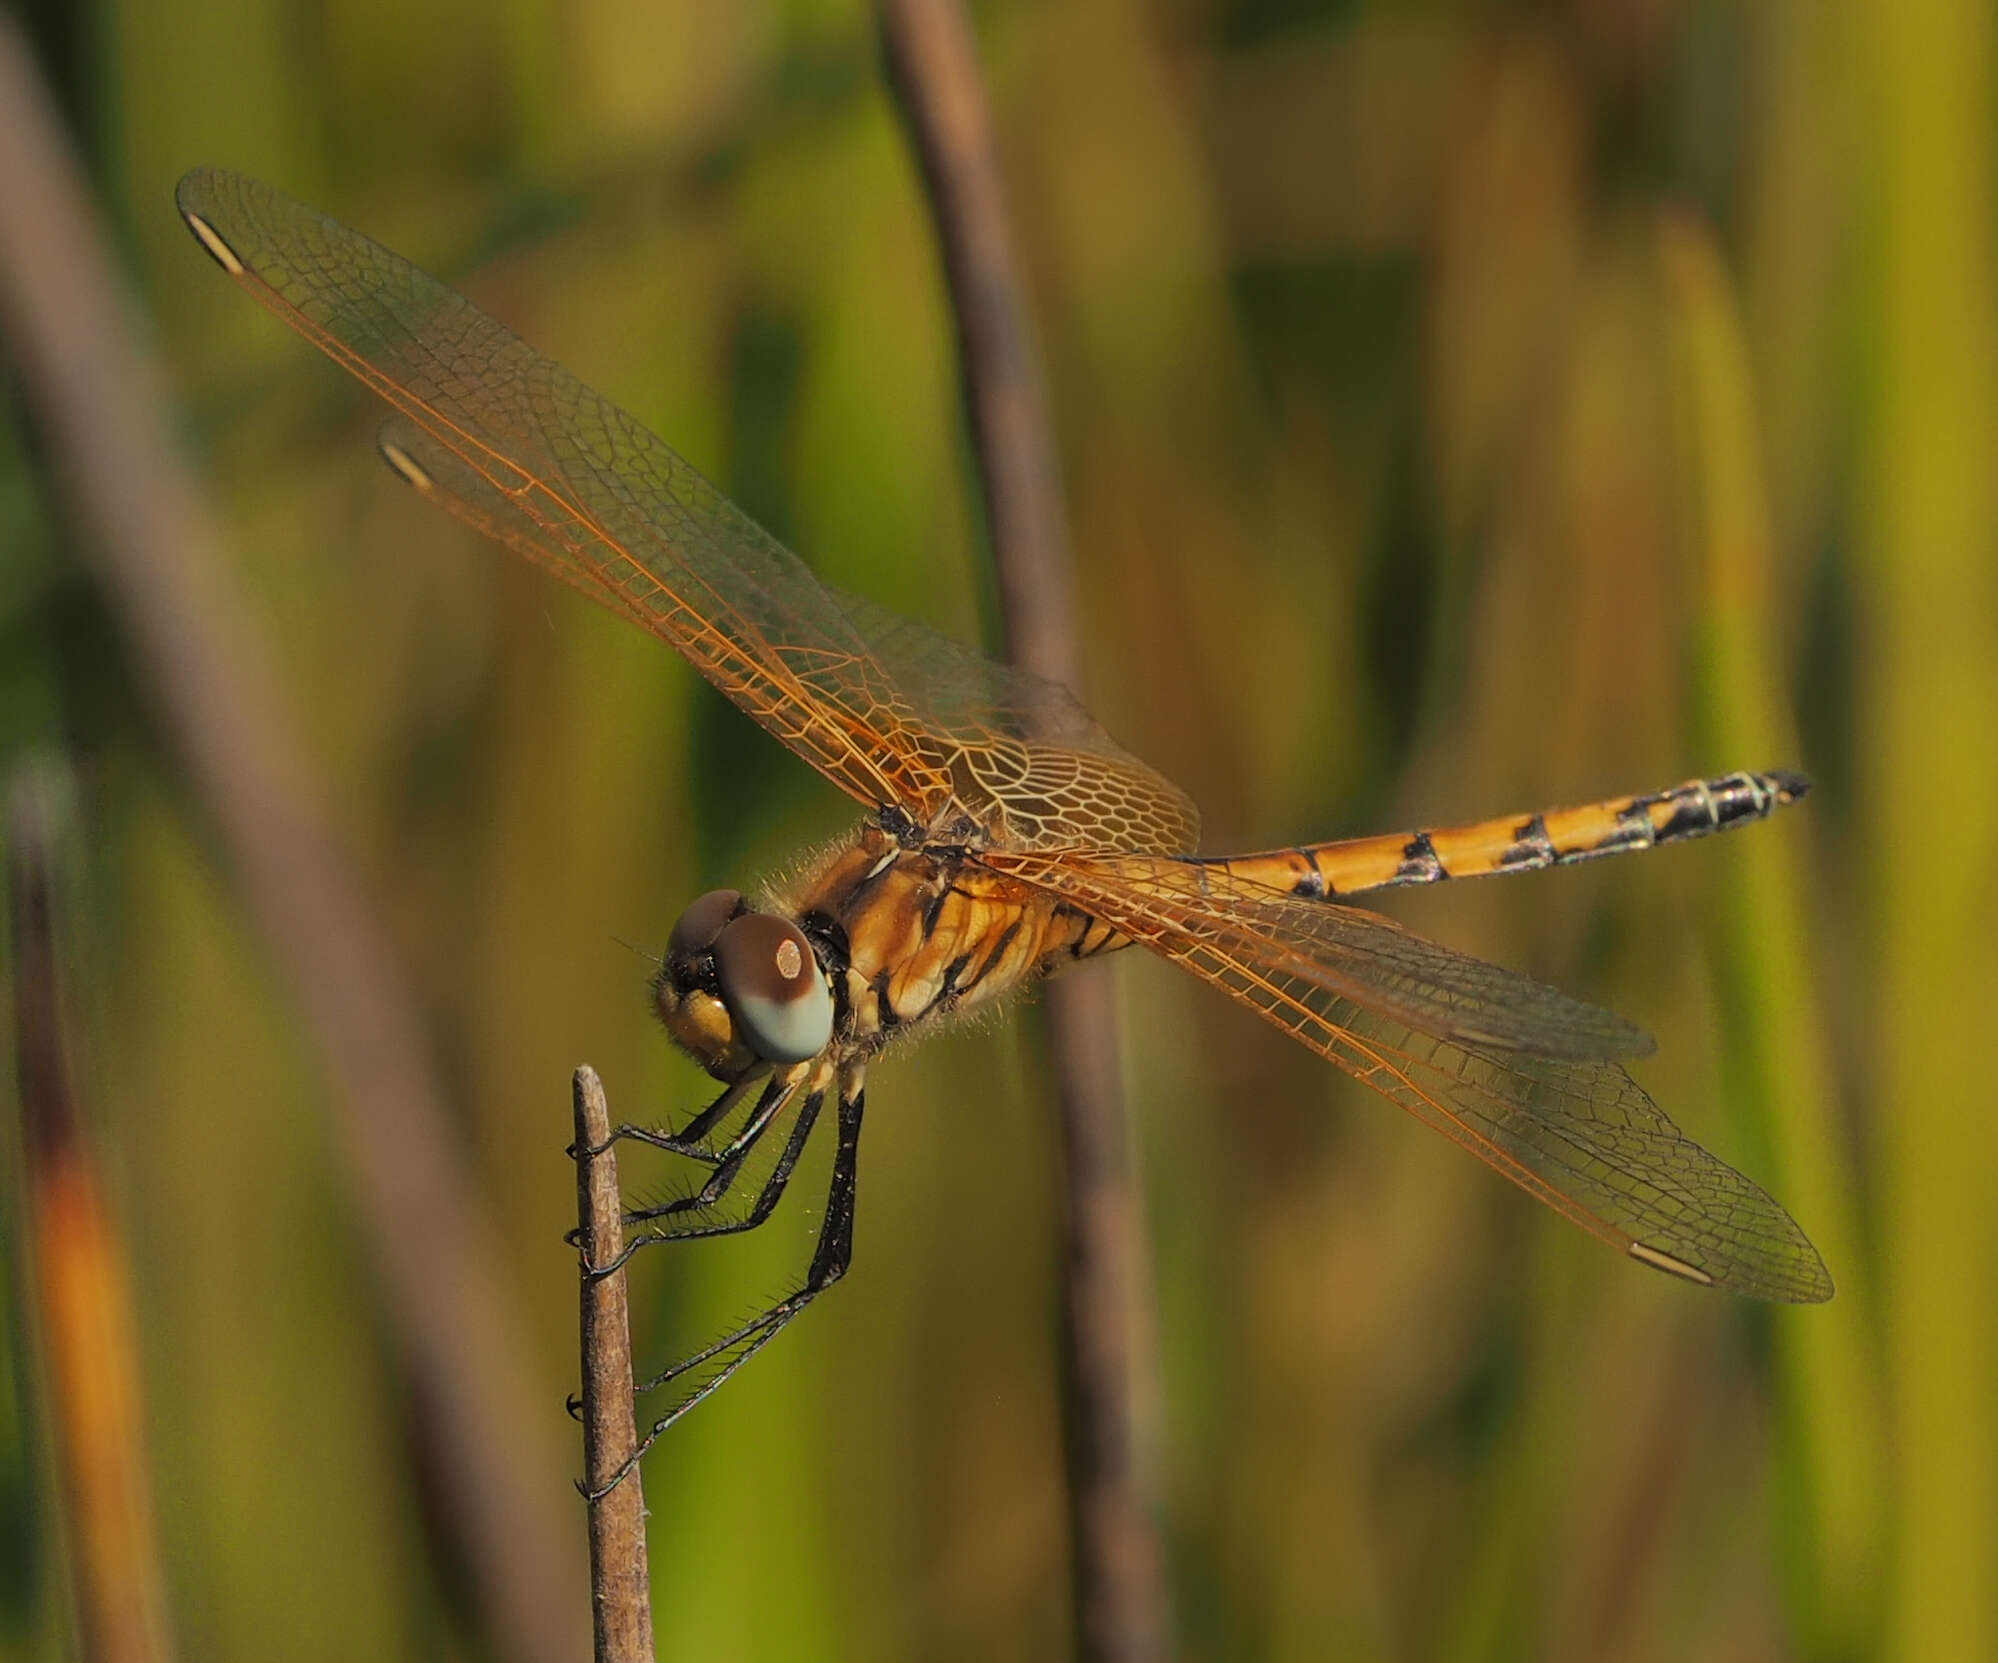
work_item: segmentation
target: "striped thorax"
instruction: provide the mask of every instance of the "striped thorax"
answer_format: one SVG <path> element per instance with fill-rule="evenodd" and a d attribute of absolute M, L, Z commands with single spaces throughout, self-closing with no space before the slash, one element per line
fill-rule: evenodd
<path fill-rule="evenodd" d="M 759 911 L 735 890 L 714 891 L 695 900 L 675 926 L 654 990 L 656 1007 L 677 1044 L 718 1079 L 734 1081 L 766 1065 L 782 1066 L 830 1053 L 835 1061 L 864 1060 L 893 1039 L 945 1017 L 984 1007 L 1060 965 L 1125 944 L 1122 937 L 1038 887 L 984 869 L 964 848 L 932 844 L 909 845 L 880 823 L 869 823 L 852 842 L 773 895 L 771 910 Z"/>

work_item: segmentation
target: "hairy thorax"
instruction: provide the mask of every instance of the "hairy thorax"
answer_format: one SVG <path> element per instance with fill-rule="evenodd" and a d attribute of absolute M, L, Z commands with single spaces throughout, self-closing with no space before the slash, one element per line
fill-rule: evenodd
<path fill-rule="evenodd" d="M 990 872 L 965 850 L 933 845 L 911 847 L 878 824 L 870 824 L 846 847 L 772 894 L 773 903 L 800 924 L 832 979 L 838 1016 L 833 1048 L 864 1058 L 896 1036 L 935 1019 L 984 1007 L 1060 965 L 1122 945 L 1124 938 L 1040 889 Z"/>

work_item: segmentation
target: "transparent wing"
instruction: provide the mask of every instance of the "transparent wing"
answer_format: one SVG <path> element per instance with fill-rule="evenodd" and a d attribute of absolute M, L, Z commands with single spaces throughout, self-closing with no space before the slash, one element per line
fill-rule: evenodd
<path fill-rule="evenodd" d="M 1352 907 L 1298 897 L 1249 881 L 1212 862 L 1116 853 L 1070 852 L 1055 858 L 1035 852 L 993 852 L 986 863 L 1058 893 L 1128 936 L 1171 957 L 1196 949 L 1242 967 L 1313 1009 L 1348 1001 L 1413 1029 L 1473 1045 L 1589 1062 L 1649 1054 L 1655 1041 L 1633 1022 L 1512 971 L 1462 954 L 1412 934 L 1385 917 Z"/>
<path fill-rule="evenodd" d="M 1756 1297 L 1809 1303 L 1831 1297 L 1831 1280 L 1814 1248 L 1788 1214 L 1759 1187 L 1683 1134 L 1614 1059 L 1649 1045 L 1639 1029 L 1523 977 L 1426 942 L 1365 913 L 1248 889 L 1196 864 L 1145 857 L 997 855 L 991 865 L 1056 891 L 1085 911 L 1224 990 L 1594 1234 L 1658 1269 Z"/>
<path fill-rule="evenodd" d="M 202 244 L 257 299 L 393 405 L 406 420 L 390 433 L 384 451 L 405 476 L 473 524 L 670 643 L 720 690 L 842 788 L 868 805 L 896 805 L 925 827 L 965 814 L 997 845 L 1043 849 L 1092 842 L 1172 851 L 1197 841 L 1196 811 L 1179 790 L 1118 748 L 1063 688 L 992 663 L 930 631 L 830 589 L 640 423 L 399 256 L 251 178 L 201 169 L 183 178 L 176 200 Z"/>

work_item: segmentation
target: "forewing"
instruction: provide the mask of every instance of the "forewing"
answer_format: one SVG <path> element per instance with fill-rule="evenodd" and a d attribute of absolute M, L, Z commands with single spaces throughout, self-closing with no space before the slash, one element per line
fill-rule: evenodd
<path fill-rule="evenodd" d="M 1757 1297 L 1810 1303 L 1830 1297 L 1832 1284 L 1815 1250 L 1786 1212 L 1759 1187 L 1684 1135 L 1613 1058 L 1630 1052 L 1642 1031 L 1513 973 L 1448 952 L 1366 914 L 1280 896 L 1212 895 L 1193 864 L 1112 856 L 1058 860 L 1000 855 L 992 864 L 1055 890 L 1099 919 L 1229 993 L 1362 1082 L 1396 1102 L 1583 1227 L 1657 1269 Z"/>
<path fill-rule="evenodd" d="M 1132 821 L 1133 847 L 1191 848 L 1197 823 L 1185 796 L 1116 746 L 1062 688 L 1004 668 L 928 631 L 833 591 L 640 423 L 399 256 L 252 179 L 203 169 L 182 180 L 178 205 L 205 246 L 257 299 L 397 408 L 403 418 L 383 447 L 400 472 L 472 523 L 669 642 L 720 690 L 850 794 L 870 805 L 896 805 L 925 826 L 965 813 L 997 844 L 1042 848 L 1104 840 L 1117 817 Z"/>

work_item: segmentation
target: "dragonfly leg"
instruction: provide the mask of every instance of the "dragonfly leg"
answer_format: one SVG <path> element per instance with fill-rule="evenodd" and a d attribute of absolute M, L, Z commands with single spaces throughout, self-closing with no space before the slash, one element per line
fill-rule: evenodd
<path fill-rule="evenodd" d="M 715 1169 L 698 1191 L 663 1204 L 624 1213 L 625 1224 L 643 1224 L 655 1218 L 715 1206 L 726 1194 L 743 1165 L 792 1092 L 796 1080 L 789 1082 L 772 1080 L 740 1133 L 720 1150 L 680 1147 L 666 1134 L 631 1128 L 639 1140 L 678 1154 L 691 1155 Z M 698 1117 L 687 1129 L 695 1136 L 702 1136 L 739 1101 L 745 1086 L 739 1081 Z M 593 1273 L 596 1280 L 621 1269 L 636 1247 L 664 1237 L 653 1233 L 631 1240 L 611 1262 Z M 622 1127 L 606 1140 L 605 1149 L 619 1140 L 627 1129 Z M 571 1246 L 579 1245 L 579 1233 L 572 1230 L 563 1238 Z"/>
<path fill-rule="evenodd" d="M 623 1215 L 627 1224 L 645 1224 L 656 1220 L 705 1214 L 709 1216 L 642 1231 L 628 1238 L 620 1254 L 589 1275 L 596 1281 L 623 1268 L 638 1250 L 655 1244 L 728 1235 L 754 1229 L 765 1221 L 778 1203 L 806 1145 L 823 1102 L 823 1090 L 807 1095 L 783 1151 L 745 1214 L 732 1216 L 722 1210 L 729 1188 L 756 1142 L 763 1136 L 790 1092 L 786 1090 L 760 1105 L 756 1116 L 730 1150 L 730 1156 L 696 1192 Z"/>
<path fill-rule="evenodd" d="M 738 1104 L 754 1082 L 753 1077 L 732 1083 L 706 1108 L 677 1133 L 622 1122 L 611 1134 L 608 1142 L 635 1141 L 711 1165 L 725 1158 L 727 1151 L 717 1152 L 706 1148 L 704 1141 Z"/>
<path fill-rule="evenodd" d="M 638 1386 L 638 1392 L 652 1391 L 699 1371 L 698 1383 L 652 1425 L 633 1458 L 633 1463 L 656 1438 L 717 1389 L 817 1297 L 844 1275 L 851 1263 L 858 1146 L 865 1092 L 857 1089 L 850 1098 L 843 1090 L 839 1098 L 837 1143 L 825 1214 L 815 1252 L 801 1285 L 774 1306 Z M 801 1151 L 802 1139 L 794 1131 L 793 1144 Z M 750 1228 L 749 1219 L 733 1227 Z M 786 1159 L 793 1158 L 793 1148 L 786 1148 Z M 815 1101 L 807 1104 L 807 1113 L 813 1112 Z"/>
<path fill-rule="evenodd" d="M 718 1151 L 703 1151 L 714 1170 L 698 1192 L 665 1204 L 626 1212 L 625 1222 L 632 1225 L 674 1213 L 707 1207 L 724 1197 L 744 1163 L 791 1094 L 795 1081 L 771 1080 L 740 1132 Z"/>
<path fill-rule="evenodd" d="M 738 1233 L 760 1226 L 778 1203 L 804 1149 L 824 1101 L 824 1091 L 814 1091 L 806 1097 L 785 1146 L 747 1212 L 739 1217 L 710 1217 L 644 1231 L 627 1243 L 626 1256 L 635 1248 L 661 1242 L 686 1240 Z M 726 1157 L 697 1192 L 625 1214 L 627 1224 L 647 1224 L 688 1214 L 716 1213 L 745 1160 L 776 1117 L 776 1113 L 790 1094 L 787 1089 L 772 1100 L 770 1092 L 741 1136 L 729 1147 Z"/>
<path fill-rule="evenodd" d="M 590 1275 L 596 1281 L 621 1269 L 638 1248 L 658 1243 L 709 1238 L 748 1231 L 764 1223 L 780 1201 L 811 1134 L 824 1100 L 823 1090 L 809 1093 L 779 1159 L 747 1212 L 741 1216 L 713 1218 L 646 1232 L 630 1240 L 610 1263 Z M 634 1466 L 663 1427 L 654 1427 L 628 1461 L 599 1490 L 582 1492 L 592 1502 L 616 1487 Z M 630 1217 L 654 1218 L 697 1209 L 704 1204 L 698 1194 Z M 678 1370 L 671 1370 L 635 1389 L 642 1391 L 671 1378 Z M 567 1406 L 572 1417 L 580 1413 L 581 1397 L 570 1397 Z M 714 1347 L 701 1355 L 712 1356 Z M 679 1367 L 692 1366 L 699 1358 Z M 850 1227 L 851 1203 L 847 1208 Z"/>

